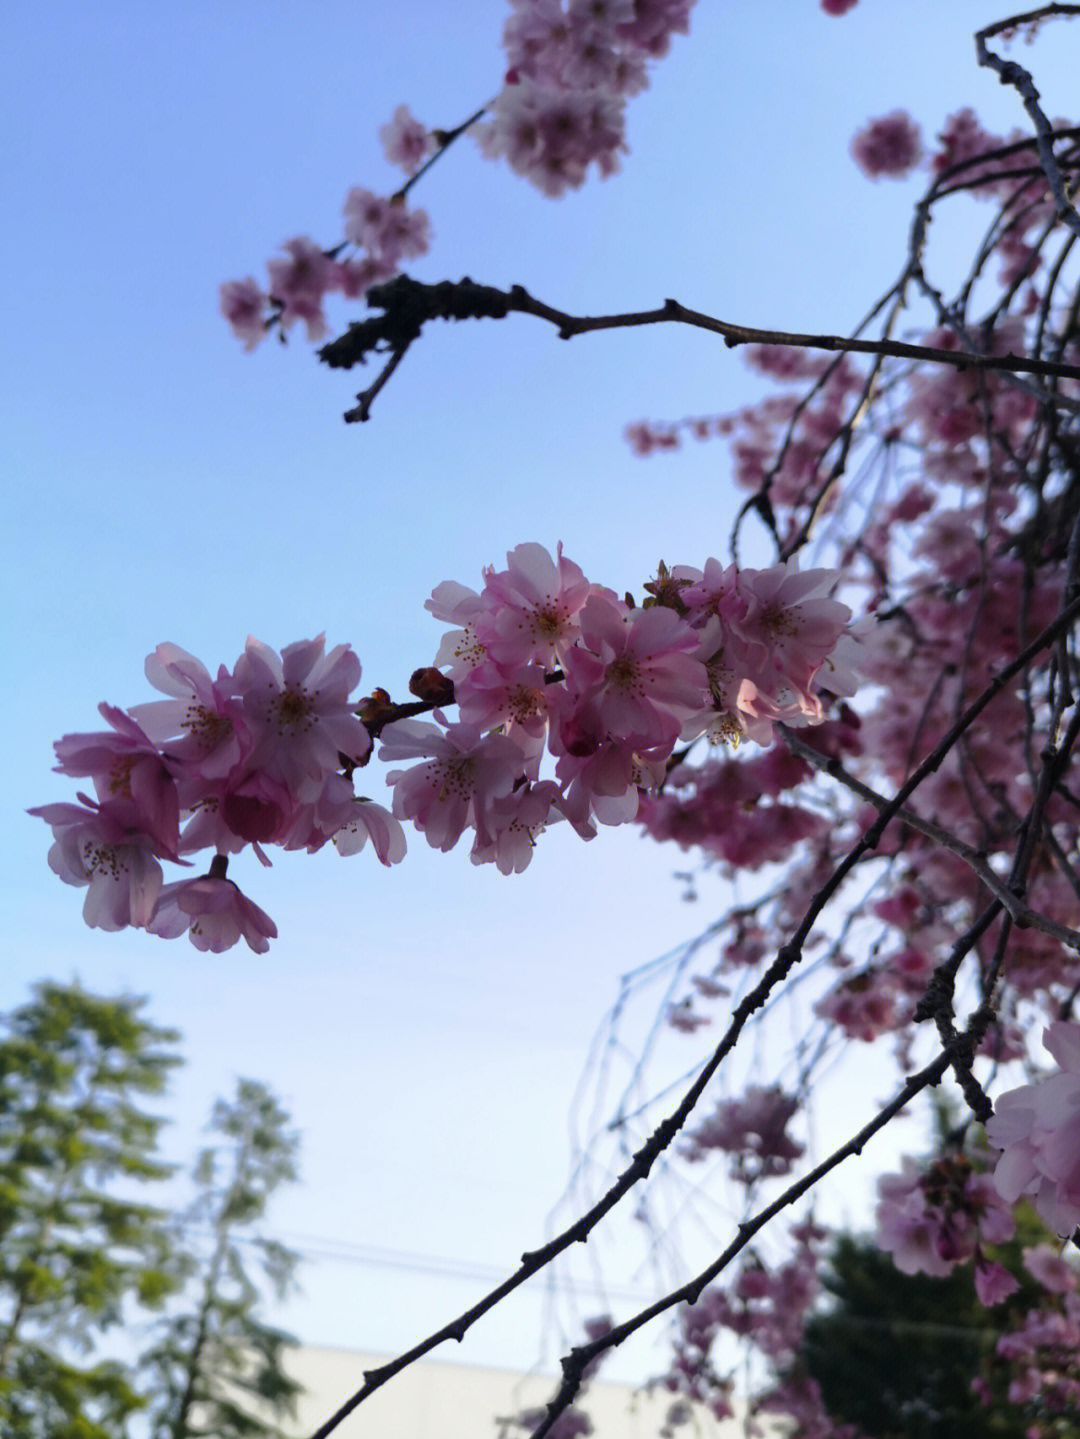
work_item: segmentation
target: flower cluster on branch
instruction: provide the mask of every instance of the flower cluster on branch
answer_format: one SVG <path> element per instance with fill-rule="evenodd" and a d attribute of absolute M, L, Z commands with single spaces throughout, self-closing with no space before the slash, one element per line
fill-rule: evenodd
<path fill-rule="evenodd" d="M 133 925 L 170 939 L 186 932 L 197 947 L 220 952 L 243 938 L 259 952 L 276 933 L 272 921 L 225 876 L 228 857 L 250 845 L 265 864 L 267 846 L 315 852 L 331 840 L 342 855 L 357 852 L 369 839 L 383 864 L 397 863 L 406 852 L 401 820 L 410 820 L 434 848 L 449 850 L 470 830 L 474 863 L 493 862 L 505 874 L 527 866 L 537 837 L 550 823 L 566 819 L 583 838 L 636 816 L 641 791 L 663 786 L 676 745 L 702 737 L 771 743 L 775 723 L 819 724 L 826 714 L 821 694 L 853 690 L 850 654 L 856 650 L 848 607 L 829 596 L 835 573 L 798 570 L 792 561 L 766 570 L 738 570 L 709 559 L 703 569 L 661 567 L 641 607 L 590 581 L 559 549 L 555 559 L 538 544 L 522 544 L 508 555 L 506 571 L 486 570 L 480 593 L 450 581 L 437 586 L 427 608 L 451 626 L 432 665 L 415 673 L 412 688 L 425 697 L 411 712 L 432 709 L 434 723 L 412 717 L 381 691 L 360 701 L 349 698 L 361 679 L 360 661 L 347 645 L 325 652 L 323 637 L 287 646 L 280 656 L 253 638 L 231 672 L 222 666 L 215 679 L 193 655 L 164 644 L 147 661 L 147 678 L 171 698 L 123 710 L 101 705 L 112 731 L 66 736 L 55 745 L 60 773 L 91 779 L 97 798 L 36 808 L 55 833 L 49 863 L 63 881 L 89 889 L 83 913 L 89 924 L 113 930 Z M 379 759 L 406 767 L 389 770 L 394 812 L 354 792 L 354 776 L 372 757 L 372 729 L 381 740 Z M 216 852 L 207 874 L 164 886 L 160 860 L 187 863 L 186 856 L 208 849 Z M 452 722 L 440 706 L 456 699 L 460 718 Z M 545 754 L 553 761 L 553 775 L 541 774 Z"/>

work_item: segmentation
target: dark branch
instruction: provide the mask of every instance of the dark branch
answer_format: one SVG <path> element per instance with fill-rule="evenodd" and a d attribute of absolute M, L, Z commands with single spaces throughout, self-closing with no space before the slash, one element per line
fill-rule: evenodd
<path fill-rule="evenodd" d="M 531 315 L 555 326 L 561 339 L 597 331 L 667 323 L 683 324 L 719 335 L 730 348 L 745 344 L 763 344 L 846 353 L 857 353 L 945 365 L 959 370 L 992 371 L 1080 379 L 1080 366 L 1014 354 L 993 355 L 915 345 L 890 339 L 872 340 L 761 329 L 735 324 L 691 310 L 671 298 L 655 310 L 592 317 L 570 315 L 532 297 L 523 287 L 515 285 L 507 292 L 466 279 L 428 285 L 401 274 L 391 281 L 367 291 L 368 304 L 384 313 L 350 325 L 343 335 L 319 349 L 319 358 L 332 368 L 348 369 L 365 362 L 369 354 L 389 354 L 386 367 L 371 387 L 357 396 L 358 405 L 344 416 L 347 421 L 367 420 L 373 400 L 429 320 L 504 319 L 510 312 Z"/>

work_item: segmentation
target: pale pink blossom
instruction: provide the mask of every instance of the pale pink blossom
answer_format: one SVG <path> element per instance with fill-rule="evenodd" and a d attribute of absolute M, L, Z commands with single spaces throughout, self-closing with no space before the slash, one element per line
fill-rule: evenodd
<path fill-rule="evenodd" d="M 161 852 L 154 837 L 131 826 L 130 804 L 105 804 L 98 806 L 80 794 L 86 808 L 64 802 L 31 809 L 29 813 L 45 820 L 52 828 L 55 841 L 48 855 L 49 866 L 63 882 L 76 886 L 89 886 L 82 914 L 87 925 L 115 932 L 128 926 L 145 927 L 150 920 L 162 885 L 162 872 L 155 855 Z"/>
<path fill-rule="evenodd" d="M 356 799 L 351 803 L 350 816 L 333 834 L 333 844 L 343 857 L 359 852 L 369 839 L 380 862 L 388 866 L 398 863 L 405 857 L 406 843 L 404 832 L 398 820 L 383 806 L 371 801 Z"/>
<path fill-rule="evenodd" d="M 994 1173 L 994 1181 L 1001 1196 L 1011 1203 L 1028 1195 L 1046 1224 L 1057 1234 L 1070 1235 L 1080 1222 L 1080 1022 L 1056 1021 L 1044 1030 L 1044 1044 L 1059 1066 L 1058 1072 L 1000 1095 L 986 1127 L 987 1138 L 1002 1152 Z"/>
<path fill-rule="evenodd" d="M 380 197 L 361 187 L 353 187 L 348 192 L 344 207 L 346 239 L 369 251 L 378 263 L 396 272 L 401 259 L 418 257 L 426 252 L 430 244 L 430 220 L 424 210 L 410 211 L 403 199 Z"/>
<path fill-rule="evenodd" d="M 314 802 L 321 792 L 327 776 L 339 769 L 341 754 L 355 763 L 365 758 L 371 746 L 367 730 L 356 716 L 348 698 L 362 676 L 360 661 L 348 645 L 340 645 L 324 654 L 325 637 L 286 646 L 280 655 L 251 637 L 234 671 L 235 688 L 255 737 L 252 750 L 245 760 L 246 767 L 286 784 L 296 802 Z"/>
<path fill-rule="evenodd" d="M 393 722 L 383 731 L 379 757 L 386 761 L 420 759 L 427 762 L 387 773 L 387 783 L 394 787 L 393 811 L 396 817 L 411 819 L 432 847 L 445 851 L 452 849 L 466 828 L 475 828 L 482 844 L 490 841 L 489 815 L 495 801 L 506 797 L 524 774 L 527 760 L 517 745 L 505 735 L 483 735 L 472 726 L 447 723 L 439 710 L 434 711 L 439 725 L 408 719 Z"/>
<path fill-rule="evenodd" d="M 270 917 L 243 894 L 235 884 L 226 878 L 209 874 L 167 885 L 161 889 L 153 916 L 146 928 L 161 937 L 174 938 L 187 931 L 192 944 L 199 950 L 220 953 L 230 949 L 242 938 L 255 953 L 267 953 L 269 939 L 277 937 L 277 929 Z"/>
<path fill-rule="evenodd" d="M 166 643 L 160 645 L 145 661 L 145 673 L 153 687 L 174 698 L 133 706 L 129 712 L 158 746 L 166 746 L 171 760 L 181 760 L 184 774 L 213 778 L 225 777 L 241 760 L 245 747 L 250 744 L 241 706 L 233 697 L 232 677 L 223 665 L 215 682 L 200 661 L 176 645 Z"/>
<path fill-rule="evenodd" d="M 561 542 L 557 547 L 555 561 L 543 546 L 534 543 L 519 545 L 507 555 L 507 570 L 499 572 L 486 568 L 484 597 L 489 607 L 490 635 L 486 649 L 499 664 L 518 665 L 533 661 L 549 666 L 564 660 L 579 634 L 578 618 L 589 596 L 599 587 L 591 586 L 578 565 L 563 556 Z"/>
<path fill-rule="evenodd" d="M 237 338 L 243 341 L 245 350 L 251 352 L 266 334 L 266 314 L 269 297 L 261 290 L 253 278 L 249 276 L 243 280 L 226 282 L 219 287 L 219 310 L 229 324 Z"/>
<path fill-rule="evenodd" d="M 378 134 L 388 161 L 404 170 L 409 175 L 414 174 L 433 151 L 435 146 L 434 137 L 411 113 L 406 104 L 397 106 L 390 121 L 380 127 Z"/>
<path fill-rule="evenodd" d="M 1013 1275 L 996 1261 L 984 1261 L 975 1265 L 974 1282 L 979 1301 L 986 1307 L 991 1307 L 1006 1300 L 1019 1289 L 1019 1283 Z"/>
<path fill-rule="evenodd" d="M 787 1126 L 800 1108 L 797 1099 L 785 1094 L 776 1086 L 750 1086 L 741 1096 L 720 1102 L 711 1117 L 688 1133 L 687 1157 L 694 1160 L 705 1158 L 710 1150 L 723 1150 L 736 1156 L 735 1177 L 748 1184 L 766 1177 L 776 1177 L 789 1173 L 795 1160 L 803 1154 L 804 1146 L 787 1134 Z"/>
<path fill-rule="evenodd" d="M 797 687 L 808 706 L 812 706 L 809 689 L 817 672 L 838 641 L 852 616 L 849 607 L 829 597 L 839 577 L 835 571 L 824 569 L 800 571 L 793 560 L 766 570 L 742 569 L 737 576 L 739 607 L 733 608 L 728 623 L 745 644 L 757 650 L 755 669 L 750 676 L 759 685 L 762 675 L 768 676 L 762 687 L 771 696 L 774 687 L 782 688 L 786 682 Z"/>
<path fill-rule="evenodd" d="M 436 667 L 447 669 L 456 685 L 487 658 L 487 649 L 484 637 L 491 631 L 492 600 L 487 594 L 480 595 L 455 581 L 444 581 L 435 588 L 425 606 L 436 618 L 458 627 L 444 634 L 434 661 Z"/>
<path fill-rule="evenodd" d="M 485 814 L 484 837 L 478 835 L 470 855 L 474 864 L 493 862 L 502 874 L 521 873 L 531 861 L 537 837 L 552 822 L 563 818 L 559 805 L 560 797 L 558 788 L 552 781 L 547 780 L 514 788 L 509 794 L 493 799 Z"/>
<path fill-rule="evenodd" d="M 391 203 L 389 197 L 379 196 L 361 187 L 352 187 L 347 193 L 344 208 L 345 225 L 344 230 L 346 239 L 358 246 L 377 252 L 381 247 L 380 238 L 388 219 Z"/>
<path fill-rule="evenodd" d="M 322 305 L 325 294 L 333 288 L 336 279 L 333 261 L 312 241 L 305 237 L 296 237 L 282 245 L 288 255 L 287 259 L 272 259 L 268 264 L 271 299 L 281 307 L 280 323 L 285 331 L 297 320 L 304 321 L 309 341 L 317 341 L 325 335 L 327 327 Z"/>
<path fill-rule="evenodd" d="M 590 597 L 580 614 L 581 642 L 565 656 L 566 687 L 573 706 L 560 722 L 561 747 L 568 753 L 582 755 L 604 736 L 637 750 L 671 749 L 687 718 L 703 705 L 706 686 L 705 667 L 689 653 L 699 646 L 694 632 L 674 611 L 660 607 L 633 611 L 596 593 Z"/>
<path fill-rule="evenodd" d="M 902 1173 L 882 1176 L 878 1181 L 877 1244 L 892 1255 L 896 1267 L 905 1274 L 924 1273 L 933 1277 L 945 1277 L 955 1266 L 955 1260 L 941 1256 L 939 1243 L 942 1227 L 942 1214 L 927 1202 L 922 1170 L 911 1158 L 904 1157 Z"/>
<path fill-rule="evenodd" d="M 155 838 L 160 853 L 174 854 L 178 840 L 179 799 L 173 776 L 149 737 L 134 719 L 115 707 L 102 702 L 98 710 L 113 728 L 113 733 L 100 732 L 65 736 L 53 745 L 58 759 L 57 771 L 75 777 L 91 777 L 99 800 L 111 804 L 114 815 L 123 812 L 125 824 Z"/>
<path fill-rule="evenodd" d="M 1078 1278 L 1076 1268 L 1069 1263 L 1060 1251 L 1045 1243 L 1023 1249 L 1023 1259 L 1026 1270 L 1049 1292 L 1059 1294 L 1074 1293 L 1077 1288 Z"/>
<path fill-rule="evenodd" d="M 486 661 L 471 670 L 454 688 L 461 720 L 483 731 L 502 725 L 525 752 L 532 754 L 538 759 L 544 748 L 549 717 L 557 691 L 547 680 L 547 673 L 540 664 L 524 664 L 503 669 L 492 661 Z"/>

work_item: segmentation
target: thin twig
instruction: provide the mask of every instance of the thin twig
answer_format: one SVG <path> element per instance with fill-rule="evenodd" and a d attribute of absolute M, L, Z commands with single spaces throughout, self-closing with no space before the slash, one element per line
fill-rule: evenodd
<path fill-rule="evenodd" d="M 896 819 L 960 858 L 999 901 L 1018 927 L 1038 929 L 1080 954 L 1080 932 L 1057 922 L 1030 908 L 1009 888 L 1005 879 L 990 868 L 983 856 L 941 826 L 905 806 L 899 809 Z M 814 749 L 789 728 L 781 724 L 779 728 L 787 748 L 819 771 L 826 774 L 881 812 L 890 804 L 885 797 L 850 774 L 837 760 Z"/>

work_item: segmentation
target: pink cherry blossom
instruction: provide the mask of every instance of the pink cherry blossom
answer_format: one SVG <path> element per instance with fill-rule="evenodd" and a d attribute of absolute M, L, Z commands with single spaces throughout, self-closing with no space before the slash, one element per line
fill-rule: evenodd
<path fill-rule="evenodd" d="M 162 644 L 146 659 L 145 672 L 152 686 L 175 698 L 136 705 L 128 711 L 157 745 L 167 747 L 171 761 L 180 760 L 182 776 L 194 774 L 209 779 L 223 777 L 236 767 L 252 741 L 243 720 L 242 705 L 234 697 L 233 679 L 223 665 L 215 682 L 200 661 L 174 644 Z"/>
<path fill-rule="evenodd" d="M 406 854 L 406 842 L 404 832 L 398 820 L 383 806 L 371 801 L 355 799 L 351 803 L 349 818 L 333 833 L 334 846 L 342 856 L 358 853 L 369 839 L 380 862 L 387 866 L 399 863 Z"/>
<path fill-rule="evenodd" d="M 601 595 L 592 595 L 580 615 L 581 643 L 566 656 L 566 686 L 573 706 L 560 725 L 562 744 L 569 753 L 585 754 L 582 744 L 601 734 L 641 750 L 657 747 L 671 749 L 688 716 L 703 705 L 706 683 L 705 667 L 689 653 L 697 648 L 697 639 L 688 625 L 672 610 L 660 608 L 631 611 Z"/>
<path fill-rule="evenodd" d="M 237 338 L 243 341 L 245 350 L 251 352 L 266 334 L 266 315 L 269 298 L 258 286 L 254 279 L 249 276 L 243 280 L 226 282 L 220 286 L 219 309 Z"/>
<path fill-rule="evenodd" d="M 804 1146 L 787 1134 L 787 1126 L 798 1111 L 799 1102 L 776 1087 L 750 1086 L 740 1097 L 719 1102 L 712 1116 L 689 1133 L 686 1154 L 689 1159 L 707 1158 L 708 1151 L 718 1149 L 736 1155 L 734 1174 L 743 1183 L 750 1184 L 764 1177 L 776 1177 L 789 1173 L 795 1160 L 803 1154 Z"/>
<path fill-rule="evenodd" d="M 521 873 L 531 862 L 537 838 L 550 823 L 562 819 L 561 802 L 558 786 L 549 780 L 513 788 L 508 795 L 495 798 L 486 810 L 483 837 L 479 834 L 469 857 L 476 864 L 494 862 L 501 874 Z"/>
<path fill-rule="evenodd" d="M 1069 1263 L 1061 1252 L 1047 1243 L 1023 1249 L 1024 1268 L 1049 1292 L 1057 1294 L 1074 1293 L 1078 1286 L 1078 1276 L 1075 1267 Z"/>
<path fill-rule="evenodd" d="M 346 239 L 369 251 L 377 262 L 396 271 L 402 258 L 416 257 L 426 253 L 430 243 L 430 222 L 425 210 L 410 211 L 402 199 L 379 196 L 361 187 L 353 187 L 348 192 L 344 207 Z"/>
<path fill-rule="evenodd" d="M 91 776 L 99 799 L 110 804 L 118 817 L 123 809 L 125 824 L 155 838 L 160 853 L 173 854 L 178 840 L 178 796 L 173 777 L 154 743 L 135 720 L 118 708 L 102 703 L 98 710 L 113 728 L 113 733 L 66 735 L 54 745 L 58 760 L 57 771 L 71 776 Z"/>
<path fill-rule="evenodd" d="M 407 105 L 401 104 L 395 110 L 391 120 L 379 128 L 379 137 L 389 162 L 401 168 L 408 174 L 413 174 L 434 149 L 434 139 L 428 130 L 413 117 Z"/>
<path fill-rule="evenodd" d="M 563 661 L 578 637 L 578 618 L 591 593 L 599 589 L 588 582 L 578 565 L 564 557 L 559 543 L 554 562 L 548 551 L 539 544 L 521 544 L 507 555 L 507 571 L 485 570 L 484 598 L 489 603 L 491 632 L 486 649 L 502 665 L 524 664 L 533 661 L 549 666 Z"/>
<path fill-rule="evenodd" d="M 853 138 L 851 146 L 852 155 L 864 173 L 874 179 L 886 176 L 896 178 L 903 177 L 918 164 L 924 153 L 919 127 L 905 111 L 898 110 L 872 121 Z"/>
<path fill-rule="evenodd" d="M 1080 1023 L 1057 1020 L 1044 1030 L 1044 1045 L 1057 1062 L 1059 1071 L 999 1096 L 986 1127 L 987 1139 L 1002 1152 L 994 1173 L 994 1181 L 1001 1196 L 1011 1203 L 1028 1194 L 1042 1218 L 1054 1232 L 1068 1236 L 1080 1223 Z"/>
<path fill-rule="evenodd" d="M 348 697 L 361 678 L 361 663 L 353 651 L 343 644 L 324 654 L 324 636 L 286 646 L 281 656 L 251 637 L 234 671 L 235 687 L 254 735 L 254 745 L 244 765 L 284 784 L 298 803 L 316 801 L 328 776 L 338 769 L 342 754 L 354 763 L 363 760 L 371 748 L 370 736 L 351 708 Z"/>
<path fill-rule="evenodd" d="M 445 851 L 453 848 L 467 827 L 475 828 L 482 844 L 491 841 L 489 819 L 494 802 L 508 796 L 516 783 L 523 778 L 527 760 L 517 745 L 505 735 L 483 735 L 471 725 L 447 723 L 439 710 L 434 711 L 439 725 L 405 719 L 389 725 L 383 732 L 379 758 L 386 760 L 424 759 L 428 762 L 388 773 L 386 782 L 394 787 L 394 816 L 411 819 L 433 847 Z"/>
<path fill-rule="evenodd" d="M 198 950 L 220 953 L 230 949 L 242 938 L 255 953 L 267 953 L 269 939 L 277 937 L 277 929 L 270 917 L 243 894 L 231 880 L 211 874 L 163 886 L 153 916 L 146 928 L 162 937 L 173 938 L 187 932 L 192 943 Z"/>
<path fill-rule="evenodd" d="M 1019 1284 L 1015 1277 L 999 1263 L 995 1261 L 986 1261 L 975 1264 L 974 1279 L 976 1291 L 980 1301 L 985 1306 L 990 1307 L 1000 1303 L 1018 1291 Z"/>
<path fill-rule="evenodd" d="M 297 237 L 283 244 L 289 259 L 273 259 L 268 264 L 271 299 L 281 306 L 281 326 L 286 330 L 297 320 L 304 321 L 309 341 L 321 339 L 328 330 L 322 304 L 325 294 L 335 286 L 334 263 L 314 242 L 305 237 Z"/>
<path fill-rule="evenodd" d="M 939 1245 L 942 1221 L 941 1213 L 928 1204 L 919 1166 L 911 1158 L 904 1157 L 902 1175 L 884 1175 L 878 1180 L 877 1243 L 891 1254 L 897 1268 L 905 1274 L 924 1273 L 934 1277 L 945 1277 L 955 1266 L 955 1261 L 941 1256 Z"/>
<path fill-rule="evenodd" d="M 131 806 L 123 803 L 94 806 L 93 802 L 80 795 L 85 807 L 65 803 L 51 804 L 28 811 L 51 825 L 55 841 L 47 857 L 51 869 L 67 884 L 89 887 L 82 914 L 87 925 L 115 932 L 128 926 L 143 927 L 149 923 L 162 885 L 162 871 L 155 855 L 161 852 L 152 836 L 130 827 Z"/>

